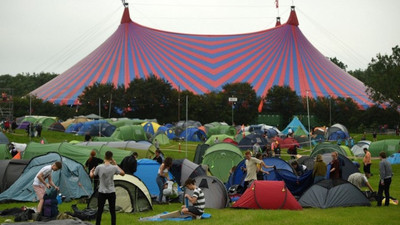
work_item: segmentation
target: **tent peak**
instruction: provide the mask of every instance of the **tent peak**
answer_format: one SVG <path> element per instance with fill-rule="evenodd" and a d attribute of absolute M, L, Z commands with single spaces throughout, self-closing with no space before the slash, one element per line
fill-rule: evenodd
<path fill-rule="evenodd" d="M 299 24 L 295 10 L 295 6 L 291 6 L 291 10 L 289 18 L 287 22 L 287 24 L 294 25 L 294 26 L 298 26 Z"/>
<path fill-rule="evenodd" d="M 125 3 L 124 6 L 125 7 L 124 10 L 123 15 L 121 20 L 121 24 L 127 23 L 131 23 L 132 21 L 130 17 L 128 5 L 128 3 Z"/>
<path fill-rule="evenodd" d="M 281 18 L 280 17 L 276 17 L 276 22 L 275 27 L 282 25 L 281 24 Z"/>

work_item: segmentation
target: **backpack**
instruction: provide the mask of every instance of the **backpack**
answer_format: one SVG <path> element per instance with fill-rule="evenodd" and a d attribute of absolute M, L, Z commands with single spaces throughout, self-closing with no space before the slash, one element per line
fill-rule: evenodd
<path fill-rule="evenodd" d="M 70 214 L 71 216 L 76 217 L 82 220 L 92 220 L 96 219 L 97 211 L 97 209 L 91 209 L 87 208 L 83 210 L 79 210 L 76 204 L 74 204 L 70 207 L 74 210 L 73 214 Z"/>
<path fill-rule="evenodd" d="M 57 191 L 55 190 L 51 190 L 50 192 L 45 194 L 44 197 L 44 202 L 42 212 L 42 216 L 50 218 L 53 218 L 57 216 L 59 212 L 58 209 Z"/>

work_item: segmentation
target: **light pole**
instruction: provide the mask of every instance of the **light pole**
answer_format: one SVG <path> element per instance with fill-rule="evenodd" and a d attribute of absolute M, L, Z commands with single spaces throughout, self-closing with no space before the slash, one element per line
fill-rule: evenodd
<path fill-rule="evenodd" d="M 237 98 L 233 96 L 231 98 L 230 96 L 228 100 L 232 105 L 232 127 L 234 124 L 234 105 L 237 101 Z"/>

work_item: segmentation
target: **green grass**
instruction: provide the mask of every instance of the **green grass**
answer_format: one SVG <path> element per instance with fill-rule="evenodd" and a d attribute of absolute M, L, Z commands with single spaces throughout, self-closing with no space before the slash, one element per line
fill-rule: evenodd
<path fill-rule="evenodd" d="M 348 207 L 325 209 L 304 209 L 300 211 L 280 210 L 251 210 L 226 208 L 224 209 L 206 209 L 206 211 L 212 215 L 212 219 L 202 220 L 194 220 L 189 224 L 210 224 L 214 225 L 237 224 L 301 224 L 309 225 L 316 224 L 333 224 L 331 225 L 346 224 L 364 225 L 367 224 L 383 224 L 388 225 L 395 224 L 399 224 L 400 218 L 399 210 L 400 206 L 391 205 L 388 207 L 377 207 L 376 202 L 372 202 L 372 207 Z M 152 211 L 131 214 L 127 213 L 117 213 L 117 224 L 124 225 L 139 223 L 139 218 L 143 217 L 152 216 L 165 211 L 173 211 L 180 208 L 180 204 L 176 203 L 168 205 L 154 205 Z M 169 145 L 160 146 L 166 156 L 170 156 L 175 159 L 186 158 L 186 142 L 181 142 L 181 147 L 179 151 L 179 142 L 171 142 Z M 83 140 L 83 137 L 63 133 L 53 132 L 43 132 L 43 135 L 49 143 L 74 140 Z M 395 198 L 400 198 L 400 165 L 392 165 L 394 176 L 392 181 L 390 193 Z M 369 180 L 373 188 L 377 191 L 379 179 L 378 160 L 374 158 L 371 170 L 374 175 Z M 38 203 L 28 202 L 0 203 L 0 211 L 7 208 L 27 206 L 30 207 L 35 207 Z M 28 143 L 29 139 L 24 132 L 18 132 L 15 134 L 7 134 L 11 141 Z M 68 203 L 62 203 L 59 207 L 60 212 L 72 211 L 71 204 L 78 204 L 79 209 L 83 209 L 86 205 L 82 203 L 78 203 L 78 199 Z M 187 146 L 187 158 L 193 160 L 195 149 L 198 144 L 189 142 Z M 103 213 L 103 225 L 110 224 L 110 213 Z M 393 136 L 378 135 L 378 140 L 393 138 L 399 139 L 399 137 Z M 177 225 L 176 221 L 165 221 L 160 223 L 163 224 L 172 224 Z M 300 154 L 309 155 L 309 151 L 306 149 L 299 151 Z M 360 139 L 361 135 L 357 134 L 352 134 L 356 141 Z M 144 224 L 160 224 L 159 222 L 140 222 Z M 4 222 L 4 220 L 11 217 L 0 217 L 0 223 Z M 366 137 L 372 141 L 372 137 Z M 40 139 L 32 139 L 37 142 Z M 360 162 L 363 159 L 355 159 Z M 182 223 L 190 223 L 188 222 L 179 222 Z"/>

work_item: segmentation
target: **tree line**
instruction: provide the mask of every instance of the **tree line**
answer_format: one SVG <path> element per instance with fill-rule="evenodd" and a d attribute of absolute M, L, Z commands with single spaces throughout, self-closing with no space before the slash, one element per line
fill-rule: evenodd
<path fill-rule="evenodd" d="M 294 115 L 307 115 L 307 99 L 299 96 L 288 86 L 275 86 L 270 89 L 266 96 L 258 97 L 249 83 L 241 83 L 225 84 L 220 91 L 214 91 L 200 95 L 196 95 L 186 90 L 180 91 L 174 88 L 166 81 L 153 74 L 149 75 L 147 79 L 136 79 L 131 81 L 127 87 L 121 86 L 115 87 L 112 83 L 104 84 L 97 83 L 86 88 L 79 98 L 81 104 L 76 106 L 53 104 L 34 97 L 30 100 L 27 94 L 58 75 L 53 73 L 42 73 L 38 74 L 19 74 L 15 76 L 5 75 L 0 76 L 0 83 L 14 89 L 14 113 L 15 117 L 27 115 L 43 115 L 56 116 L 62 119 L 66 119 L 75 116 L 101 112 L 101 116 L 107 118 L 117 118 L 122 117 L 148 119 L 156 118 L 160 124 L 186 119 L 186 111 L 190 120 L 199 120 L 202 124 L 217 121 L 224 121 L 231 124 L 232 118 L 235 125 L 256 123 L 259 114 L 281 115 L 283 127 L 289 122 Z M 400 48 L 395 46 L 392 55 L 382 55 L 378 54 L 376 59 L 372 59 L 366 70 L 348 71 L 354 76 L 366 84 L 371 98 L 378 103 L 387 103 L 389 107 L 383 108 L 378 104 L 362 111 L 351 98 L 340 98 L 319 97 L 315 99 L 309 99 L 309 113 L 317 118 L 317 125 L 328 125 L 332 123 L 343 123 L 349 130 L 362 132 L 367 128 L 377 129 L 380 125 L 386 125 L 393 128 L 400 123 L 398 108 L 400 88 Z M 332 61 L 345 70 L 347 66 L 334 57 Z M 230 97 L 235 97 L 238 101 L 232 102 L 228 101 Z M 28 111 L 31 100 L 32 112 Z M 260 109 L 261 100 L 264 104 Z"/>

